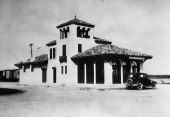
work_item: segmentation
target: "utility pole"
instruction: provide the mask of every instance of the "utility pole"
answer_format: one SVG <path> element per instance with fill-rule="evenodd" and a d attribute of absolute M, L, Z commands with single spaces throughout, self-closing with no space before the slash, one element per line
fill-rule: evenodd
<path fill-rule="evenodd" d="M 31 53 L 31 57 L 32 59 L 33 55 L 32 49 L 33 43 L 31 43 L 29 44 Z"/>

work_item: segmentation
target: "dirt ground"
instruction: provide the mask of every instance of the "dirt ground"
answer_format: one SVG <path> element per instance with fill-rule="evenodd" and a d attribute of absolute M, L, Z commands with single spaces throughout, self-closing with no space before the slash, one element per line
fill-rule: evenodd
<path fill-rule="evenodd" d="M 19 89 L 25 91 L 24 93 L 9 95 L 0 96 L 0 117 L 170 117 L 170 85 L 162 84 L 158 84 L 158 88 L 154 90 L 150 89 L 146 89 L 141 91 L 135 90 L 127 90 L 121 87 L 113 88 L 105 88 L 103 89 L 70 87 L 62 86 L 55 87 L 33 86 L 27 86 L 19 85 L 16 83 L 10 83 L 8 84 L 4 83 L 0 83 L 0 88 L 10 88 Z"/>

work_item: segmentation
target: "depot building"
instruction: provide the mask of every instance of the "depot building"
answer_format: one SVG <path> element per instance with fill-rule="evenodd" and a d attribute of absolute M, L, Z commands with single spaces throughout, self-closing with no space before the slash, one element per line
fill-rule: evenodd
<path fill-rule="evenodd" d="M 57 30 L 57 35 L 56 40 L 53 40 L 45 45 L 48 47 L 48 53 L 43 55 L 37 56 L 21 62 L 14 65 L 20 68 L 20 84 L 41 84 L 58 85 L 62 84 L 69 85 L 82 85 L 80 84 L 89 85 L 87 84 L 95 85 L 99 84 L 108 85 L 121 84 L 125 83 L 127 79 L 127 75 L 130 73 L 135 73 L 139 72 L 143 69 L 143 65 L 145 61 L 152 58 L 152 56 L 139 52 L 120 47 L 113 45 L 110 41 L 95 36 L 94 31 L 95 25 L 81 20 L 75 17 L 73 19 L 63 23 L 56 26 Z"/>

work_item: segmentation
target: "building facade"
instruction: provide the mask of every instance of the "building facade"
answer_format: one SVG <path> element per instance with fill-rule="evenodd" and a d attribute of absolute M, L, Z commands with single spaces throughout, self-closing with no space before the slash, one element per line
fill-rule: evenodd
<path fill-rule="evenodd" d="M 67 22 L 61 24 L 56 27 L 59 36 L 57 39 L 50 42 L 45 45 L 48 47 L 48 54 L 44 56 L 44 60 L 40 56 L 25 62 L 21 62 L 15 65 L 19 67 L 21 71 L 20 83 L 25 84 L 50 84 L 54 85 L 61 84 L 69 85 L 84 84 L 100 84 L 107 85 L 118 84 L 122 84 L 126 82 L 127 74 L 135 72 L 140 72 L 143 68 L 143 64 L 147 59 L 151 59 L 152 56 L 138 52 L 116 46 L 111 44 L 112 42 L 94 36 L 94 29 L 95 25 L 86 22 L 78 19 L 75 16 L 75 18 Z"/>

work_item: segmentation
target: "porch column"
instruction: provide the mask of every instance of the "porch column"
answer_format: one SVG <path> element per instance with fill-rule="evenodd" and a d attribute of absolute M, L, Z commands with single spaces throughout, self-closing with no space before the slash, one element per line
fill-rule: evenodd
<path fill-rule="evenodd" d="M 94 84 L 96 84 L 96 65 L 95 61 L 93 65 L 94 73 Z"/>
<path fill-rule="evenodd" d="M 86 84 L 86 62 L 84 65 L 84 84 Z"/>
<path fill-rule="evenodd" d="M 121 63 L 121 84 L 123 84 L 123 63 Z"/>
<path fill-rule="evenodd" d="M 109 62 L 105 62 L 104 65 L 104 79 L 105 77 L 104 82 L 105 80 L 104 84 L 111 85 L 112 83 L 112 66 Z"/>

